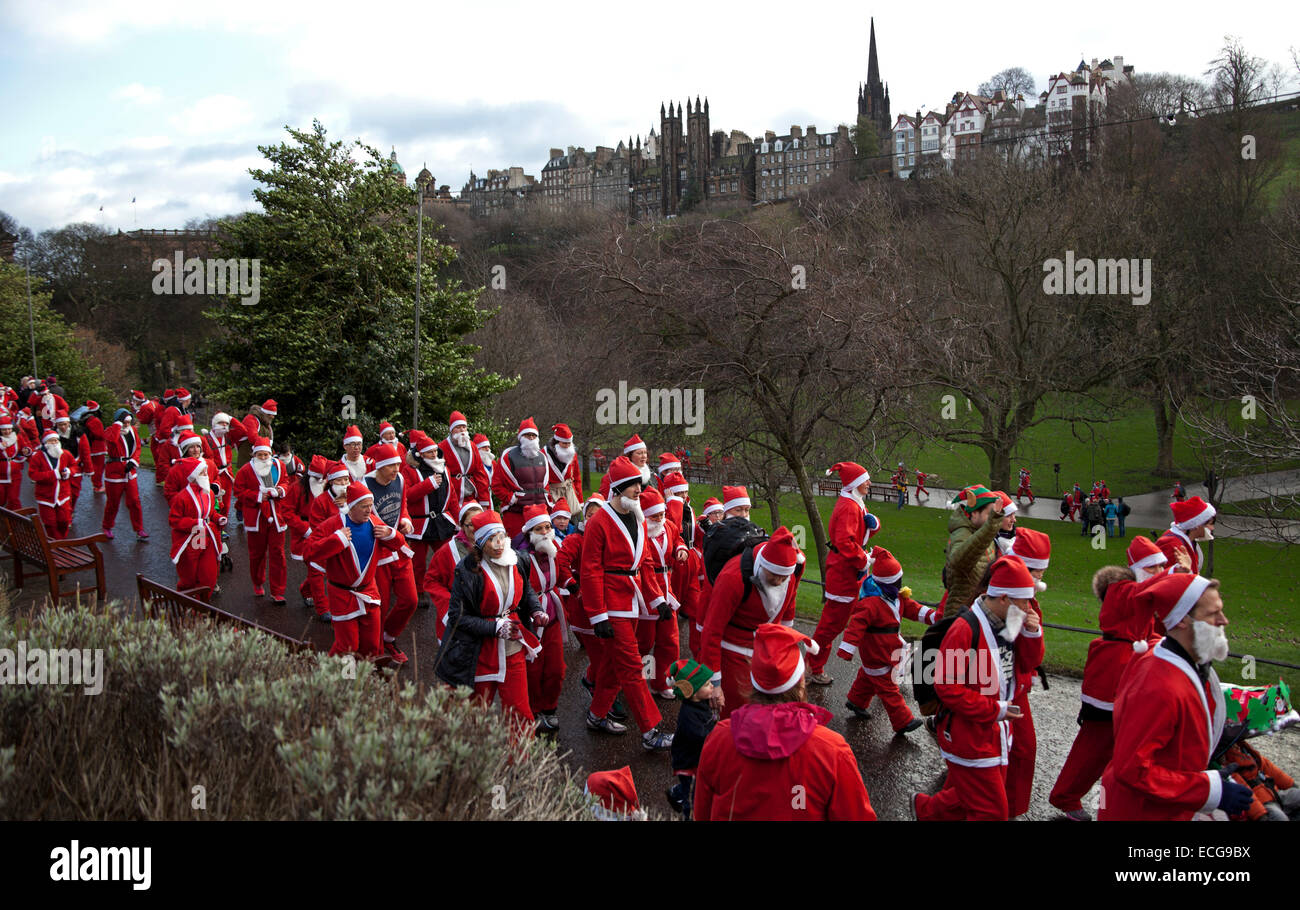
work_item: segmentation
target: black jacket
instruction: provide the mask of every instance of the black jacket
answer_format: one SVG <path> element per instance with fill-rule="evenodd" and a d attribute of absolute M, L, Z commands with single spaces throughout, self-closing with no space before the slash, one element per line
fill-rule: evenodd
<path fill-rule="evenodd" d="M 473 686 L 478 657 L 484 638 L 496 638 L 496 617 L 483 617 L 481 613 L 484 579 L 477 555 L 471 551 L 456 567 L 451 588 L 445 635 L 435 663 L 434 673 L 443 681 L 455 685 Z M 517 568 L 522 579 L 521 599 L 515 620 L 533 632 L 532 614 L 541 609 L 536 593 L 531 590 L 526 560 L 516 551 L 519 562 Z"/>
<path fill-rule="evenodd" d="M 716 722 L 708 702 L 686 700 L 681 702 L 671 750 L 671 765 L 674 773 L 693 771 L 697 768 L 705 741 L 715 726 Z"/>

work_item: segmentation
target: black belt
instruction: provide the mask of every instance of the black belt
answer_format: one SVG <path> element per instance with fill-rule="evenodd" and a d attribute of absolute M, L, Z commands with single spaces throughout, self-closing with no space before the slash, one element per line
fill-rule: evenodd
<path fill-rule="evenodd" d="M 729 621 L 727 626 L 747 632 L 756 633 L 758 627 L 750 627 L 737 624 Z"/>
<path fill-rule="evenodd" d="M 351 592 L 355 593 L 359 591 L 361 587 L 352 587 L 327 579 L 328 582 L 331 586 Z"/>
<path fill-rule="evenodd" d="M 1105 631 L 1102 636 L 1102 640 L 1113 642 L 1122 642 L 1132 644 L 1134 640 L 1121 637 Z"/>
<path fill-rule="evenodd" d="M 898 633 L 900 629 L 900 625 L 892 625 L 890 626 L 869 626 L 865 631 L 869 633 L 886 634 L 894 634 Z"/>
<path fill-rule="evenodd" d="M 828 544 L 828 549 L 832 552 L 838 553 L 839 552 L 836 547 L 832 544 Z"/>
<path fill-rule="evenodd" d="M 635 578 L 639 575 L 639 570 L 621 569 L 603 569 L 604 574 L 616 575 Z"/>
<path fill-rule="evenodd" d="M 652 571 L 659 574 L 669 574 L 670 570 L 668 567 L 660 567 L 656 566 L 652 567 Z"/>

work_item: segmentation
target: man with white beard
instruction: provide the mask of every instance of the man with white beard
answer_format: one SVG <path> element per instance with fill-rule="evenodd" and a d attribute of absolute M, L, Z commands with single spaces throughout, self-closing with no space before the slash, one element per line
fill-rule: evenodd
<path fill-rule="evenodd" d="M 478 451 L 486 473 L 490 481 L 493 473 L 495 457 L 491 451 L 491 445 L 490 441 L 486 435 L 480 433 L 474 435 L 473 440 L 474 448 Z"/>
<path fill-rule="evenodd" d="M 146 540 L 149 536 L 144 527 L 137 477 L 141 446 L 131 413 L 125 408 L 119 408 L 114 415 L 114 422 L 105 429 L 106 452 L 105 481 L 107 496 L 102 521 L 102 532 L 111 540 L 114 536 L 114 527 L 121 500 L 125 497 L 130 521 L 140 540 Z"/>
<path fill-rule="evenodd" d="M 648 464 L 649 459 L 647 445 L 637 434 L 633 434 L 624 445 L 623 450 L 624 455 L 640 472 L 642 490 L 649 485 L 653 476 Z M 609 493 L 609 473 L 602 479 L 600 491 L 602 497 L 608 499 Z"/>
<path fill-rule="evenodd" d="M 541 610 L 547 617 L 547 622 L 539 636 L 542 652 L 529 662 L 527 667 L 529 703 L 538 719 L 538 732 L 556 732 L 559 726 L 556 711 L 566 671 L 563 651 L 567 633 L 567 624 L 560 595 L 557 590 L 559 571 L 556 559 L 559 547 L 545 505 L 537 504 L 526 507 L 521 534 L 515 539 L 514 547 L 527 561 L 530 585 L 538 597 Z"/>
<path fill-rule="evenodd" d="M 500 514 L 508 535 L 513 538 L 519 534 L 524 522 L 524 509 L 534 505 L 550 506 L 547 487 L 549 469 L 546 456 L 542 454 L 539 442 L 539 433 L 533 420 L 530 416 L 521 422 L 517 433 L 518 445 L 506 449 L 502 454 L 493 473 L 491 488 L 493 497 L 500 506 Z"/>
<path fill-rule="evenodd" d="M 405 535 L 408 543 L 413 552 L 412 565 L 417 586 L 421 586 L 428 567 L 428 555 L 455 533 L 455 527 L 440 515 L 447 495 L 446 464 L 436 443 L 419 429 L 412 429 L 408 435 L 411 445 L 405 453 L 401 470 L 404 480 L 407 510 L 412 526 L 411 533 Z M 421 588 L 418 600 L 420 608 L 428 608 L 431 604 L 430 595 Z"/>
<path fill-rule="evenodd" d="M 1226 618 L 1218 581 L 1186 573 L 1162 575 L 1144 585 L 1136 599 L 1160 619 L 1168 633 L 1155 647 L 1133 659 L 1121 679 L 1114 706 L 1115 743 L 1113 756 L 1101 779 L 1105 798 L 1098 813 L 1099 820 L 1186 820 L 1219 808 L 1231 816 L 1245 811 L 1253 800 L 1250 788 L 1222 778 L 1217 770 L 1206 770 L 1224 727 L 1226 709 L 1219 680 L 1211 664 L 1227 658 Z"/>
<path fill-rule="evenodd" d="M 355 426 L 350 426 L 346 429 L 343 441 L 344 453 L 341 459 L 342 463 L 348 470 L 353 481 L 361 481 L 374 467 L 374 460 L 362 453 L 363 438 L 359 429 Z"/>
<path fill-rule="evenodd" d="M 210 481 L 221 489 L 217 509 L 222 519 L 228 519 L 234 483 L 234 469 L 236 442 L 232 437 L 232 416 L 224 412 L 219 412 L 213 415 L 211 422 L 211 432 L 203 437 L 203 455 L 210 460 L 217 470 L 216 476 Z M 223 523 L 223 542 L 228 538 Z"/>
<path fill-rule="evenodd" d="M 581 479 L 572 430 L 565 424 L 558 423 L 552 426 L 553 435 L 551 441 L 544 449 L 548 465 L 547 488 L 552 491 L 551 499 L 558 500 L 554 493 L 554 486 L 569 481 L 575 498 L 568 504 L 571 510 L 584 501 Z"/>
<path fill-rule="evenodd" d="M 438 444 L 447 466 L 448 492 L 442 514 L 454 526 L 458 526 L 461 506 L 465 503 L 475 501 L 485 510 L 492 510 L 490 481 L 479 449 L 471 444 L 467 420 L 461 412 L 453 411 L 449 419 L 449 435 Z"/>
<path fill-rule="evenodd" d="M 284 533 L 288 526 L 287 519 L 288 506 L 283 501 L 288 492 L 283 465 L 273 457 L 270 442 L 262 437 L 251 437 L 252 458 L 240 468 L 235 477 L 234 495 L 240 507 L 248 545 L 250 574 L 255 597 L 263 597 L 269 553 L 269 573 L 272 602 L 282 606 L 286 601 L 287 572 L 284 544 Z"/>
<path fill-rule="evenodd" d="M 78 463 L 72 453 L 63 449 L 58 434 L 51 426 L 41 438 L 41 447 L 28 458 L 28 472 L 35 486 L 34 493 L 40 519 L 50 540 L 60 540 L 66 538 L 72 515 L 71 483 L 74 476 L 79 475 Z"/>
<path fill-rule="evenodd" d="M 756 629 L 765 622 L 793 626 L 798 585 L 805 563 L 805 556 L 798 548 L 789 529 L 782 526 L 766 542 L 747 548 L 729 560 L 713 582 L 701 636 L 700 662 L 716 670 L 711 680 L 715 687 L 714 704 L 724 719 L 747 702 L 752 691 L 750 669 Z"/>
<path fill-rule="evenodd" d="M 201 599 L 208 601 L 217 587 L 218 561 L 220 550 L 217 523 L 218 515 L 214 509 L 212 484 L 209 477 L 211 466 L 207 459 L 200 457 L 184 457 L 174 463 L 172 470 L 184 472 L 185 486 L 172 497 L 169 508 L 169 522 L 172 532 L 171 558 L 177 570 L 177 590 L 183 591 L 199 588 L 208 589 Z"/>
<path fill-rule="evenodd" d="M 1170 505 L 1174 520 L 1168 530 L 1155 542 L 1171 564 L 1181 561 L 1178 553 L 1186 553 L 1190 563 L 1192 574 L 1199 574 L 1203 557 L 1200 542 L 1213 540 L 1213 532 L 1216 516 L 1216 508 L 1199 497 L 1192 497 L 1182 502 L 1174 501 Z"/>
<path fill-rule="evenodd" d="M 15 419 L 11 411 L 0 409 L 0 507 L 16 510 L 22 507 L 20 496 L 24 463 L 30 453 L 30 449 L 16 431 Z"/>

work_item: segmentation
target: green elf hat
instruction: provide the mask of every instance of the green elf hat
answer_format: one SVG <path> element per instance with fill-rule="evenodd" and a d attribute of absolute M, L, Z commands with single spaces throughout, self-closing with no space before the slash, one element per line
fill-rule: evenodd
<path fill-rule="evenodd" d="M 696 692 L 712 679 L 713 671 L 708 667 L 693 660 L 681 659 L 673 664 L 670 669 L 670 675 L 673 679 L 675 689 L 679 694 L 681 698 L 689 700 Z"/>
<path fill-rule="evenodd" d="M 989 504 L 1000 501 L 998 495 L 983 485 L 972 485 L 961 490 L 950 502 L 950 507 L 963 509 L 967 514 L 978 510 Z"/>

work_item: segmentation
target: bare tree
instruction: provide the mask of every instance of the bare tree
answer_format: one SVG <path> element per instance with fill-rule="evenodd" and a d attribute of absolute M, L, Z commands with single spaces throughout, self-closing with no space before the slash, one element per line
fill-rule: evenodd
<path fill-rule="evenodd" d="M 1013 99 L 1018 95 L 1023 95 L 1030 100 L 1037 97 L 1036 81 L 1029 71 L 1022 67 L 1009 67 L 995 74 L 987 81 L 980 84 L 978 92 L 981 96 L 990 97 L 999 90 L 1004 92 L 1007 97 Z"/>

